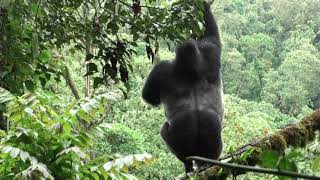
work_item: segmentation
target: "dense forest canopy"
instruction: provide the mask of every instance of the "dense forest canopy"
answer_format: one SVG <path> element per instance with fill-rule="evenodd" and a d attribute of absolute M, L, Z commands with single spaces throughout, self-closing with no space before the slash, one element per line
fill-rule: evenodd
<path fill-rule="evenodd" d="M 183 172 L 182 164 L 171 155 L 160 138 L 158 129 L 165 120 L 162 108 L 150 108 L 141 99 L 141 89 L 145 79 L 153 64 L 163 60 L 174 59 L 174 48 L 180 42 L 190 38 L 197 38 L 203 33 L 201 1 L 185 0 L 168 1 L 156 0 L 65 0 L 61 1 L 45 0 L 0 0 L 0 179 L 25 178 L 31 179 L 42 177 L 47 179 L 60 178 L 80 179 L 84 178 L 99 179 L 136 179 L 172 179 Z M 222 73 L 224 85 L 226 111 L 223 132 L 224 147 L 223 154 L 230 154 L 240 146 L 257 141 L 290 124 L 298 122 L 302 117 L 320 108 L 320 15 L 320 0 L 215 0 L 212 7 L 220 29 L 222 41 Z M 319 136 L 316 140 L 302 148 L 287 148 L 285 155 L 277 158 L 287 159 L 290 165 L 279 168 L 310 174 L 320 175 L 320 159 Z M 253 174 L 249 173 L 238 177 L 244 179 L 274 178 L 274 176 Z M 280 166 L 268 164 L 274 169 Z"/>

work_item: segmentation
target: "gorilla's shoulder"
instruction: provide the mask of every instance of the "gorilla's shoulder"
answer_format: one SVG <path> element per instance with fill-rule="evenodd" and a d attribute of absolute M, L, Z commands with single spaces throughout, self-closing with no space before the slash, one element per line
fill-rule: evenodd
<path fill-rule="evenodd" d="M 160 62 L 156 65 L 154 66 L 153 70 L 152 70 L 154 74 L 161 75 L 169 75 L 172 70 L 173 66 L 172 62 L 168 61 L 162 61 Z"/>

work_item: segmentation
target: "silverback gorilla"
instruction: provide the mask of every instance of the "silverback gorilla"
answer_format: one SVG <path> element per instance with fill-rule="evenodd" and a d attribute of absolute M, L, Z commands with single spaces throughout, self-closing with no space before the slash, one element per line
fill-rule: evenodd
<path fill-rule="evenodd" d="M 185 157 L 192 156 L 200 156 L 212 159 L 218 159 L 221 152 L 223 144 L 221 136 L 222 124 L 224 114 L 223 93 L 220 69 L 220 64 L 221 44 L 217 25 L 211 11 L 209 3 L 204 2 L 204 25 L 205 29 L 204 36 L 197 40 L 189 40 L 183 43 L 176 48 L 176 58 L 171 62 L 163 61 L 154 67 L 147 79 L 142 92 L 142 96 L 145 101 L 153 106 L 157 106 L 163 103 L 167 120 L 162 127 L 160 133 L 171 152 L 180 160 L 184 163 L 186 173 L 193 171 L 193 165 L 191 161 L 187 161 Z M 198 167 L 206 163 L 199 162 L 195 162 Z"/>

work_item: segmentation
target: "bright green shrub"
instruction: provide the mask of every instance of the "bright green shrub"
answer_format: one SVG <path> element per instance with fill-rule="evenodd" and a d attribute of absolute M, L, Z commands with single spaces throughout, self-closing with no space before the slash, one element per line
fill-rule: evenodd
<path fill-rule="evenodd" d="M 96 152 L 98 153 L 96 154 L 110 154 L 119 153 L 125 155 L 129 154 L 140 153 L 144 151 L 145 147 L 144 142 L 145 140 L 142 133 L 140 131 L 131 129 L 123 125 L 119 124 L 114 124 L 111 128 L 106 130 L 106 132 L 103 136 L 98 139 L 97 148 Z"/>

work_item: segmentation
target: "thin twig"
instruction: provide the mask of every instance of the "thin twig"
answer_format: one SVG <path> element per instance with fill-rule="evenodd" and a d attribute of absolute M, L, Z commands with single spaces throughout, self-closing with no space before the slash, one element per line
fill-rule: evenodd
<path fill-rule="evenodd" d="M 197 156 L 190 156 L 185 159 L 190 160 L 196 160 L 211 163 L 218 166 L 228 168 L 234 170 L 241 170 L 259 173 L 270 174 L 279 175 L 284 176 L 301 178 L 308 179 L 313 179 L 320 180 L 320 178 L 319 176 L 315 176 L 302 174 L 295 172 L 283 170 L 279 170 L 267 168 L 259 168 L 251 166 L 242 165 L 230 163 L 224 163 L 217 160 L 214 160 Z"/>
<path fill-rule="evenodd" d="M 143 5 L 140 5 L 140 7 L 145 8 L 151 9 L 155 9 L 160 11 L 164 11 L 166 9 L 155 7 Z M 129 7 L 132 8 L 132 5 L 128 3 L 121 1 L 123 0 L 117 0 L 124 5 Z"/>

